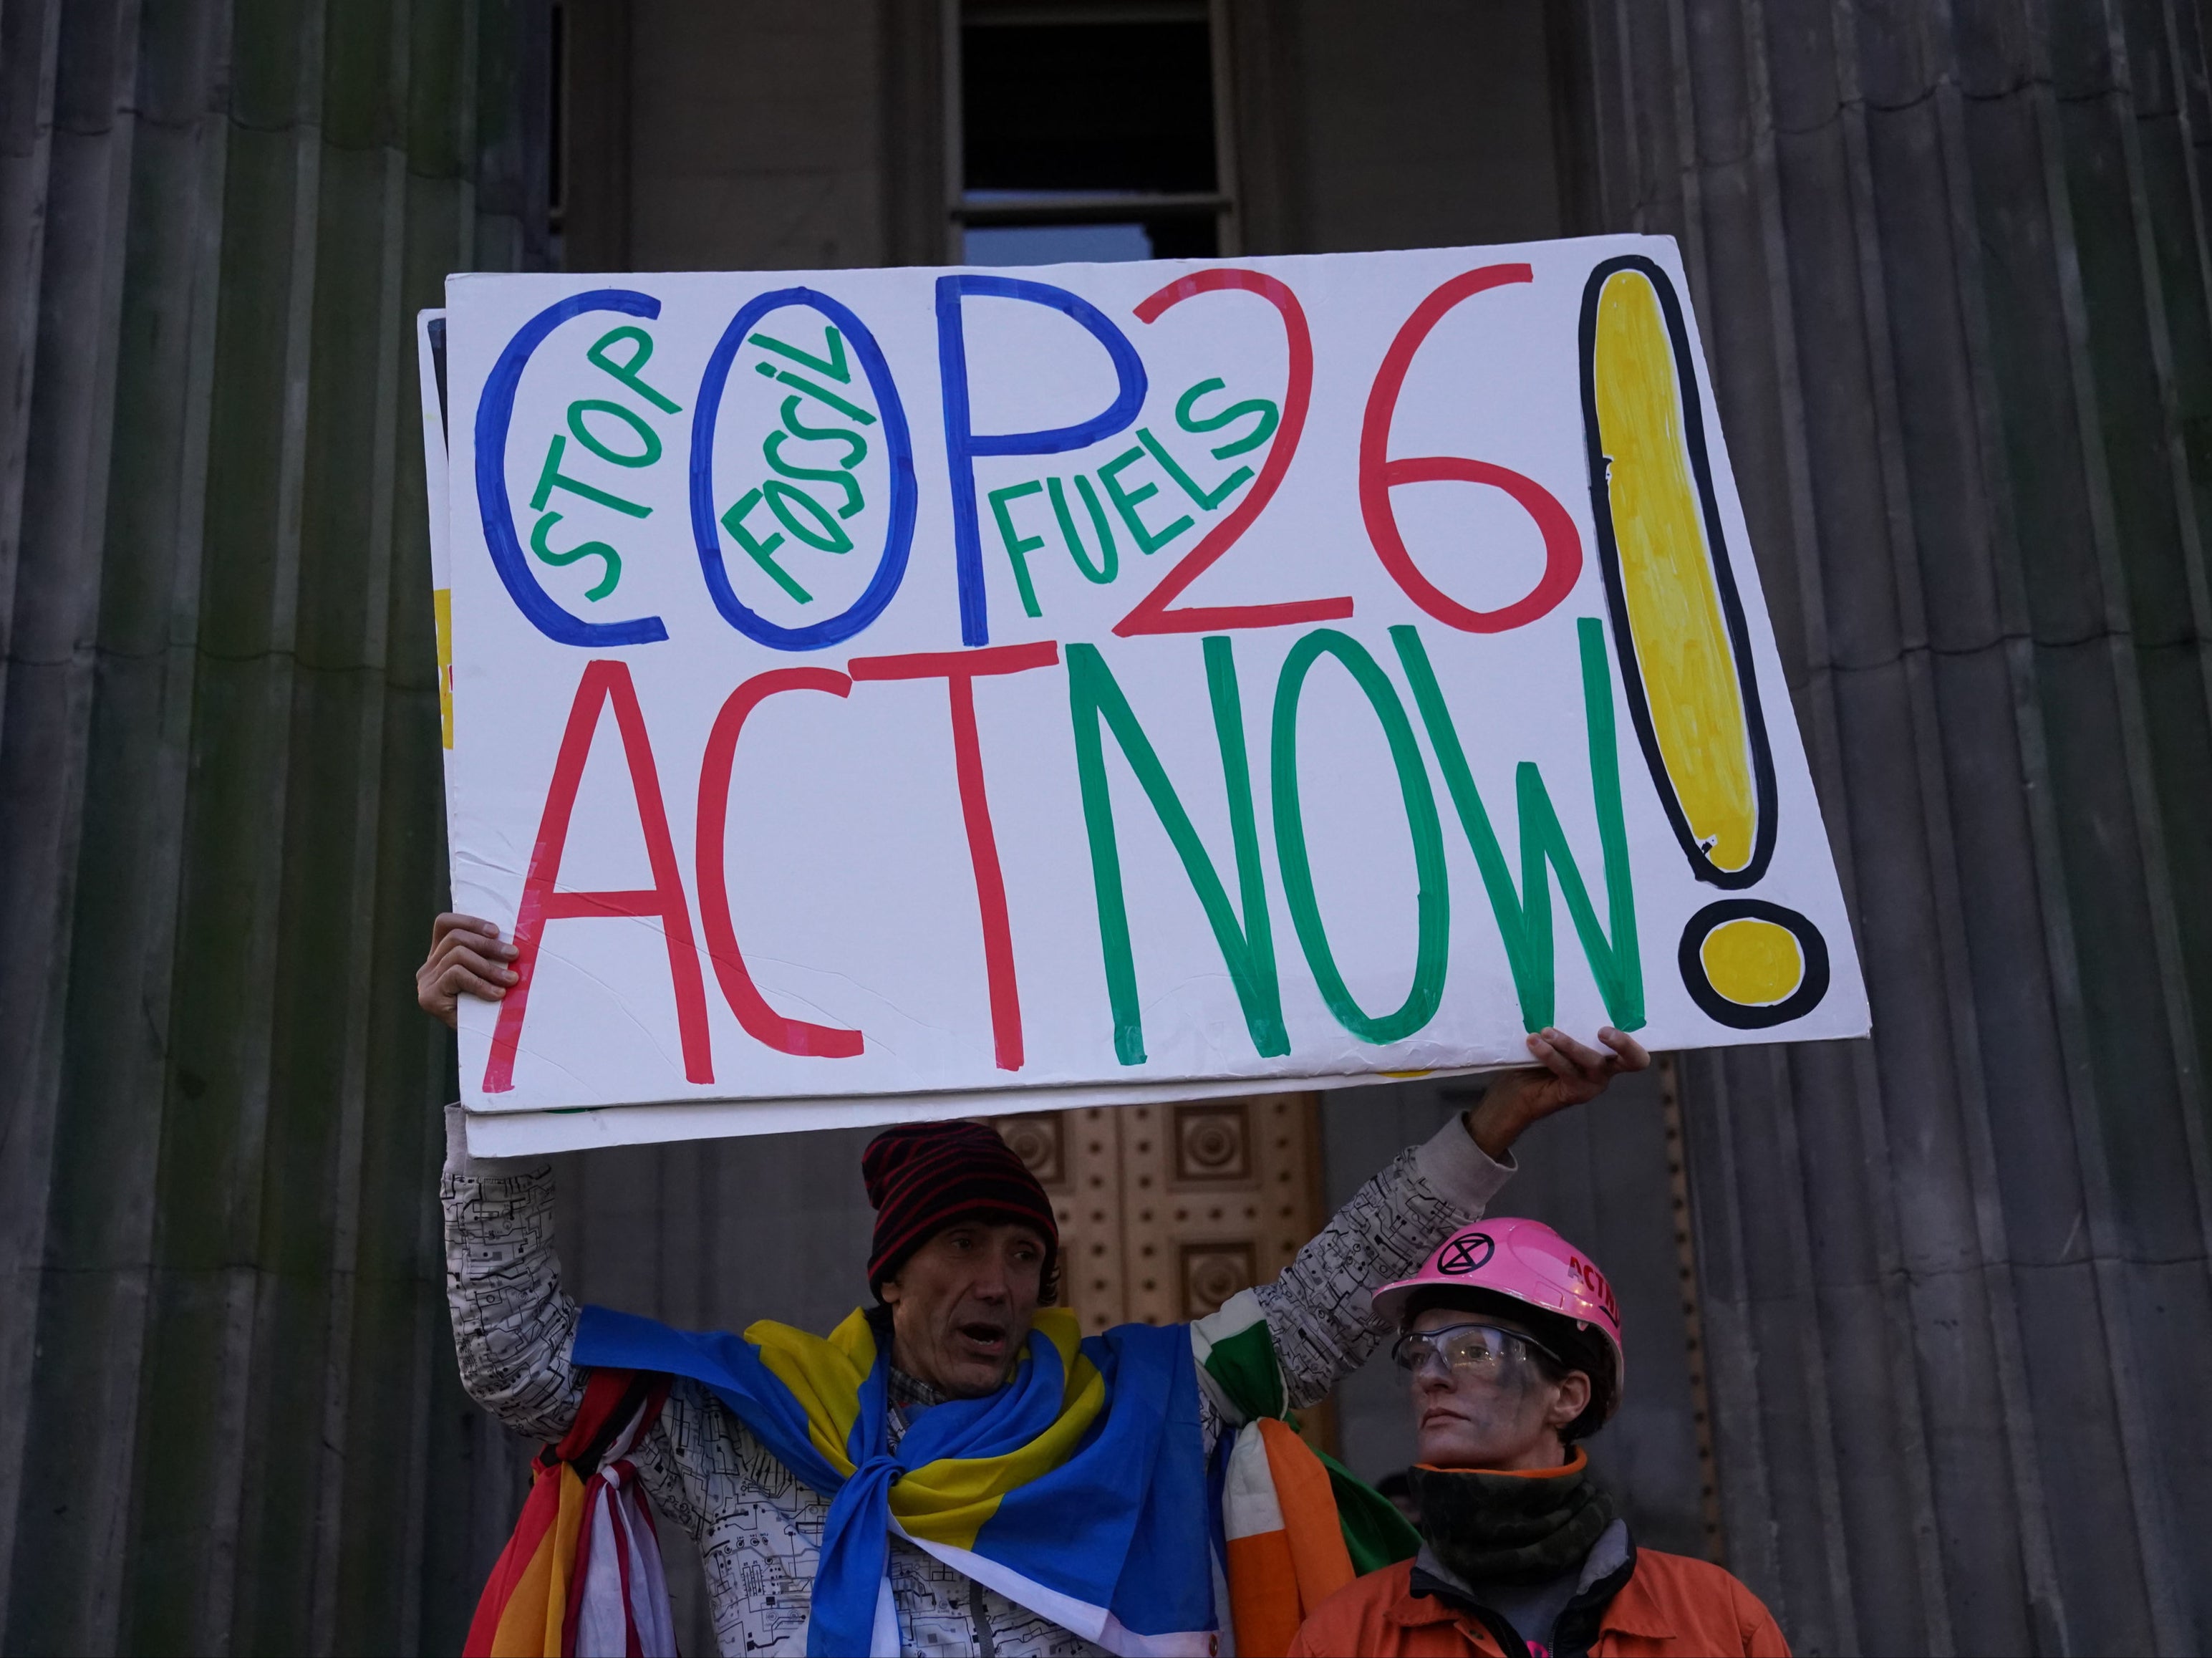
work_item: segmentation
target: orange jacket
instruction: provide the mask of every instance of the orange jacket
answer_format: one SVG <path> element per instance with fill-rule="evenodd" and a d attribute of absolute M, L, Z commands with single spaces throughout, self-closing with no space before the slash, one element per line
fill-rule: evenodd
<path fill-rule="evenodd" d="M 1744 1658 L 1789 1658 L 1790 1649 L 1779 1628 L 1764 1605 L 1726 1570 L 1700 1560 L 1639 1549 L 1632 1576 L 1605 1608 L 1592 1658 L 1691 1658 L 1691 1655 L 1742 1655 Z M 1291 1658 L 1459 1658 L 1465 1654 L 1503 1658 L 1500 1645 L 1477 1619 L 1435 1598 L 1410 1594 L 1411 1561 L 1403 1561 L 1360 1577 L 1322 1603 L 1303 1625 L 1288 1649 Z"/>

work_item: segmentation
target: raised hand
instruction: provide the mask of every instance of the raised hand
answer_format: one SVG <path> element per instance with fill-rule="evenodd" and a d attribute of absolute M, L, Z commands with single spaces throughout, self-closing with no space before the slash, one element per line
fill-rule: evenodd
<path fill-rule="evenodd" d="M 501 1001 L 519 976 L 507 965 L 519 952 L 501 939 L 497 926 L 479 918 L 448 912 L 439 914 L 434 920 L 430 951 L 416 974 L 418 1005 L 451 1028 L 456 1027 L 457 997 L 464 993 L 490 1001 Z"/>
<path fill-rule="evenodd" d="M 1601 1049 L 1586 1046 L 1557 1028 L 1548 1027 L 1527 1037 L 1527 1046 L 1539 1065 L 1496 1075 L 1480 1103 L 1468 1114 L 1467 1127 L 1486 1155 L 1500 1158 L 1529 1125 L 1562 1109 L 1586 1102 L 1603 1092 L 1616 1074 L 1643 1070 L 1650 1064 L 1650 1055 L 1632 1035 L 1608 1026 L 1597 1033 Z"/>

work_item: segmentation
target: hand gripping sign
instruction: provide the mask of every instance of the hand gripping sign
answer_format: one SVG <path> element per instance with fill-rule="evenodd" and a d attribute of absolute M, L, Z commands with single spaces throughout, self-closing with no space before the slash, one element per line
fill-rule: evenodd
<path fill-rule="evenodd" d="M 1661 1048 L 1856 1035 L 1869 1028 L 1863 987 L 1671 241 L 1620 237 L 1508 248 L 1031 270 L 457 277 L 422 334 L 455 904 L 512 931 L 520 981 L 501 1005 L 464 1005 L 461 1069 L 475 1142 L 500 1151 L 965 1114 L 1204 1095 L 1517 1063 L 1528 1029 L 1615 1024 Z"/>

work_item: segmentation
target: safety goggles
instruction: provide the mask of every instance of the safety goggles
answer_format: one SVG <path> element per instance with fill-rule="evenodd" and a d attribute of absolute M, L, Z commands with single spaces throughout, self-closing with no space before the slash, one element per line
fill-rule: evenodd
<path fill-rule="evenodd" d="M 1562 1363 L 1550 1349 L 1529 1338 L 1492 1325 L 1471 1323 L 1402 1334 L 1392 1347 L 1392 1357 L 1400 1369 L 1415 1375 L 1433 1362 L 1438 1362 L 1452 1375 L 1471 1374 L 1484 1377 L 1503 1377 L 1513 1365 L 1528 1363 L 1533 1353 L 1541 1353 L 1555 1363 Z"/>

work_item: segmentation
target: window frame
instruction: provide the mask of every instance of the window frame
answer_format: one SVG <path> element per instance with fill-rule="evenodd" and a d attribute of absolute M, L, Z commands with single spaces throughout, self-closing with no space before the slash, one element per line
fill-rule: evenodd
<path fill-rule="evenodd" d="M 1168 215 L 1212 218 L 1217 258 L 1237 258 L 1243 248 L 1231 70 L 1229 0 L 1022 0 L 1018 5 L 988 0 L 941 0 L 945 179 L 944 259 L 948 264 L 966 264 L 964 238 L 969 226 L 1076 224 L 1141 221 Z M 965 184 L 963 28 L 972 23 L 988 27 L 1049 27 L 1057 24 L 1154 21 L 1205 22 L 1211 75 L 1216 188 L 1207 192 L 1106 191 L 975 194 Z"/>

